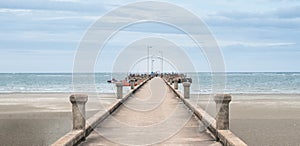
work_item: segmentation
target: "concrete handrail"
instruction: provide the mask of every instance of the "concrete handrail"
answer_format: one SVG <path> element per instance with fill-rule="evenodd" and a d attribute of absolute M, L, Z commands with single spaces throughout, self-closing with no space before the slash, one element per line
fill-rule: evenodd
<path fill-rule="evenodd" d="M 150 77 L 145 80 L 139 85 L 124 96 L 123 98 L 119 99 L 111 105 L 108 109 L 108 110 L 103 113 L 103 111 L 101 111 L 97 113 L 91 117 L 86 121 L 87 125 L 86 123 L 85 129 L 81 129 L 77 130 L 77 129 L 72 130 L 53 143 L 52 146 L 72 146 L 78 144 L 83 140 L 92 132 L 94 128 L 111 114 L 134 93 L 140 88 L 147 82 L 152 78 Z"/>
<path fill-rule="evenodd" d="M 172 90 L 185 105 L 192 111 L 193 111 L 196 116 L 202 121 L 204 125 L 206 125 L 209 131 L 215 136 L 216 140 L 219 140 L 223 145 L 228 146 L 247 146 L 247 144 L 229 130 L 219 130 L 216 125 L 217 121 L 204 110 L 203 109 L 199 107 L 195 107 L 188 99 L 184 98 L 184 97 L 180 92 L 176 90 L 164 79 L 165 82 Z"/>

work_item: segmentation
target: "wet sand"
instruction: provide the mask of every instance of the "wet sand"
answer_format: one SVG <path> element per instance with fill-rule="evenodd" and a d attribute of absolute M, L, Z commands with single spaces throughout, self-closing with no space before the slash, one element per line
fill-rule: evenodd
<path fill-rule="evenodd" d="M 71 105 L 68 98 L 71 93 L 37 93 L 33 94 L 25 93 L 19 94 L 0 94 L 0 137 L 1 145 L 49 145 L 66 133 L 71 129 Z M 292 94 L 257 94 L 253 95 L 249 94 L 238 94 L 232 95 L 233 99 L 230 106 L 230 128 L 235 134 L 244 140 L 247 144 L 255 146 L 276 145 L 299 145 L 300 141 L 298 137 L 300 136 L 300 95 Z M 114 101 L 114 94 L 102 94 L 97 97 L 90 97 L 87 105 L 88 117 L 100 110 L 103 110 L 103 106 L 107 106 Z M 205 107 L 205 101 L 209 97 L 206 95 L 201 95 L 201 106 Z"/>

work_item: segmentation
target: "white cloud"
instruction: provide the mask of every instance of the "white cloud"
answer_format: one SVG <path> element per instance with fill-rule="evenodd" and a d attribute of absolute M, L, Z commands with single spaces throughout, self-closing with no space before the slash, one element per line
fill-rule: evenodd
<path fill-rule="evenodd" d="M 50 54 L 54 56 L 56 51 L 50 51 L 58 48 L 63 49 L 75 50 L 85 30 L 96 20 L 118 6 L 130 2 L 128 1 L 120 0 L 116 2 L 92 0 L 47 0 L 43 1 L 37 0 L 28 0 L 24 1 L 0 1 L 0 17 L 1 21 L 0 36 L 1 48 L 13 49 L 20 54 L 24 51 L 36 48 L 35 53 L 41 53 Z M 266 0 L 251 2 L 247 2 L 240 0 L 224 0 L 220 1 L 201 2 L 197 1 L 174 1 L 179 5 L 189 9 L 197 15 L 202 17 L 211 28 L 222 49 L 223 46 L 227 52 L 228 58 L 232 58 L 232 52 L 231 48 L 241 48 L 241 50 L 233 50 L 242 54 L 247 54 L 250 50 L 254 56 L 262 52 L 261 48 L 267 48 L 271 52 L 279 50 L 285 50 L 281 48 L 290 48 L 297 49 L 299 42 L 298 36 L 300 35 L 299 27 L 300 25 L 299 4 L 293 4 L 300 1 L 287 2 L 286 0 L 278 0 L 276 1 Z M 124 32 L 116 35 L 112 40 L 111 45 L 118 47 L 130 43 L 140 37 L 150 36 L 166 38 L 180 44 L 180 46 L 189 47 L 189 53 L 193 53 L 190 48 L 195 47 L 192 41 L 187 38 L 183 37 L 183 34 L 166 27 L 157 27 L 157 25 L 143 25 L 139 27 L 132 27 Z M 136 8 L 129 8 L 125 13 L 121 13 L 107 19 L 108 26 L 121 24 L 131 19 L 142 18 L 146 13 L 148 18 L 167 17 L 177 23 L 187 26 L 192 30 L 201 29 L 202 26 L 196 25 L 193 19 L 180 14 L 175 10 L 170 9 L 160 10 L 150 8 L 140 9 Z M 295 54 L 294 50 L 290 50 L 286 49 L 286 53 Z M 235 63 L 241 61 L 236 59 L 232 61 Z M 7 62 L 4 58 L 3 62 Z M 11 56 L 15 55 L 12 52 Z"/>
<path fill-rule="evenodd" d="M 65 20 L 69 19 L 84 20 L 93 20 L 93 21 L 98 19 L 101 17 L 97 16 L 54 16 L 52 17 L 44 17 L 39 19 L 41 20 L 45 20 L 49 21 L 54 20 Z"/>
<path fill-rule="evenodd" d="M 222 47 L 236 46 L 253 47 L 269 47 L 284 46 L 288 46 L 295 45 L 298 43 L 288 42 L 254 42 L 238 41 L 218 41 L 219 45 Z"/>
<path fill-rule="evenodd" d="M 14 9 L 4 8 L 0 8 L 0 13 L 24 13 L 22 14 L 26 13 L 30 13 L 33 11 L 29 9 Z"/>
<path fill-rule="evenodd" d="M 62 2 L 81 2 L 81 0 L 51 0 L 49 1 Z"/>

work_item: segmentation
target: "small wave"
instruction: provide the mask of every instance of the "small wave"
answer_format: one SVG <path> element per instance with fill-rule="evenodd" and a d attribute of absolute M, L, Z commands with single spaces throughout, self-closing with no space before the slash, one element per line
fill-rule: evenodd
<path fill-rule="evenodd" d="M 42 77 L 71 77 L 73 75 L 35 75 L 33 76 Z"/>

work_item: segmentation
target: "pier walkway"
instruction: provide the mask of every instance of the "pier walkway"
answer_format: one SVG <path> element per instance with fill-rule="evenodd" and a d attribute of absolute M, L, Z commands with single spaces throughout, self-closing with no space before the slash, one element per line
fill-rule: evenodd
<path fill-rule="evenodd" d="M 52 146 L 67 146 L 78 145 L 82 146 L 107 145 L 177 145 L 218 146 L 222 145 L 229 146 L 248 146 L 241 139 L 233 134 L 229 129 L 229 103 L 232 97 L 228 94 L 216 94 L 214 98 L 216 105 L 219 109 L 216 118 L 211 117 L 206 111 L 199 107 L 191 100 L 189 100 L 191 80 L 186 79 L 180 80 L 184 88 L 184 93 L 178 92 L 178 76 L 169 75 L 162 77 L 145 77 L 134 87 L 136 80 L 131 80 L 131 91 L 123 96 L 122 82 L 116 82 L 117 92 L 117 97 L 116 102 L 111 105 L 105 112 L 101 111 L 97 113 L 93 116 L 86 120 L 85 117 L 85 105 L 88 100 L 88 95 L 84 94 L 71 94 L 70 99 L 72 104 L 73 122 L 73 129 L 68 133 L 56 141 Z"/>
<path fill-rule="evenodd" d="M 90 135 L 79 145 L 117 145 L 121 144 L 130 145 L 144 145 L 148 144 L 175 145 L 199 145 L 197 146 L 206 145 L 221 145 L 220 143 L 216 142 L 212 135 L 208 130 L 200 131 L 201 121 L 196 118 L 191 111 L 187 108 L 170 88 L 165 83 L 162 78 L 156 77 L 149 81 L 136 92 L 111 115 L 98 125 Z"/>

